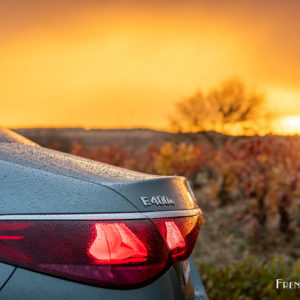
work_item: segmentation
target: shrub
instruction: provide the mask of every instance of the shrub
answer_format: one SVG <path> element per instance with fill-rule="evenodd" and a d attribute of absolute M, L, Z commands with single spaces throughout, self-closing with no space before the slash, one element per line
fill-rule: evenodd
<path fill-rule="evenodd" d="M 292 266 L 288 266 L 283 262 L 281 258 L 276 257 L 260 263 L 257 258 L 252 257 L 239 264 L 232 264 L 222 269 L 219 269 L 215 266 L 202 264 L 198 265 L 199 270 L 208 295 L 210 299 L 229 299 L 233 300 L 237 299 L 241 300 L 260 299 L 258 300 L 269 299 L 275 300 L 283 299 L 288 300 L 299 299 L 300 289 L 283 289 L 282 287 L 276 290 L 276 279 L 281 279 L 284 281 L 288 281 L 299 282 L 300 276 L 300 260 L 296 261 Z"/>
<path fill-rule="evenodd" d="M 180 175 L 190 177 L 190 180 L 194 178 L 202 165 L 205 159 L 204 146 L 200 144 L 193 145 L 184 143 L 178 144 L 169 142 L 161 147 L 160 152 L 156 159 L 155 164 L 155 169 L 157 173 L 161 175 Z"/>

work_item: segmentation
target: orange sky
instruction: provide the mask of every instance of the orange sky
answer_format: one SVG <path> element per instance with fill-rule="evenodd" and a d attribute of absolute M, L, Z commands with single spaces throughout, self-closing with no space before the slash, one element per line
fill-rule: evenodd
<path fill-rule="evenodd" d="M 269 106 L 279 117 L 293 115 L 296 119 L 300 114 L 300 68 L 299 55 L 300 51 L 299 18 L 300 2 L 296 0 L 284 1 L 219 1 L 215 0 L 205 1 L 155 1 L 111 1 L 73 0 L 57 1 L 18 0 L 6 1 L 0 0 L 0 115 L 1 125 L 10 127 L 27 126 L 135 127 L 140 126 L 166 129 L 174 102 L 193 93 L 200 88 L 205 90 L 231 76 L 238 76 L 251 86 L 266 94 Z"/>

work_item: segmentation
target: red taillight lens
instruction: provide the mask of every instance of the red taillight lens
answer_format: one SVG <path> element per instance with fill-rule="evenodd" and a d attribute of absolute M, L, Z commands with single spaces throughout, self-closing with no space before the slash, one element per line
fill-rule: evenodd
<path fill-rule="evenodd" d="M 0 260 L 14 265 L 100 286 L 120 288 L 130 288 L 139 286 L 151 281 L 162 273 L 174 262 L 185 259 L 190 255 L 196 240 L 199 227 L 198 217 L 184 217 L 186 218 L 142 220 L 110 221 L 56 221 L 0 222 Z"/>
<path fill-rule="evenodd" d="M 164 238 L 170 252 L 171 257 L 173 262 L 182 261 L 186 259 L 190 256 L 195 244 L 197 237 L 199 228 L 202 223 L 202 217 L 186 217 L 184 218 L 173 218 L 172 220 L 166 219 L 158 219 L 154 220 L 154 223 Z"/>
<path fill-rule="evenodd" d="M 132 262 L 138 262 L 147 261 L 147 250 L 145 246 L 137 236 L 123 223 L 97 223 L 95 225 L 96 235 L 95 239 L 89 249 L 89 253 L 97 260 L 96 262 L 100 264 L 122 264 Z"/>

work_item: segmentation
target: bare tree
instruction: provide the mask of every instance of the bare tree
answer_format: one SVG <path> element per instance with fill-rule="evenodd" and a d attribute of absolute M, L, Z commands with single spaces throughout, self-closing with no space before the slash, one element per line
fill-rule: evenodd
<path fill-rule="evenodd" d="M 243 82 L 237 79 L 231 79 L 223 82 L 219 87 L 211 89 L 206 95 L 200 91 L 191 97 L 180 101 L 175 104 L 176 113 L 171 118 L 171 124 L 172 128 L 178 131 L 192 131 L 215 130 L 225 131 L 228 126 L 238 125 L 241 127 L 246 126 L 247 122 L 257 119 L 260 115 L 262 105 L 264 102 L 264 96 L 248 90 Z"/>
<path fill-rule="evenodd" d="M 172 115 L 170 119 L 172 128 L 178 131 L 196 131 L 205 130 L 208 119 L 207 112 L 210 106 L 206 98 L 201 91 L 200 91 L 191 97 L 180 101 L 175 104 L 176 111 L 175 115 Z"/>

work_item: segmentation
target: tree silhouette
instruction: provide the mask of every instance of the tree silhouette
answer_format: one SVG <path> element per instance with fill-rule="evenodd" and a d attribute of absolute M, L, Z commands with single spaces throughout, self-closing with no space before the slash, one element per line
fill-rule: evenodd
<path fill-rule="evenodd" d="M 171 118 L 171 127 L 177 131 L 198 131 L 213 130 L 226 131 L 226 128 L 234 125 L 238 125 L 242 128 L 246 128 L 249 121 L 255 120 L 261 117 L 261 108 L 264 101 L 263 95 L 250 91 L 249 91 L 244 83 L 238 79 L 234 78 L 223 82 L 220 86 L 212 89 L 206 94 L 200 91 L 188 98 L 180 101 L 175 104 L 175 113 Z"/>

